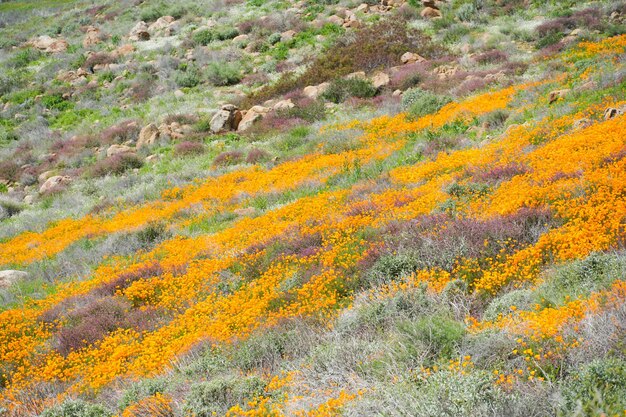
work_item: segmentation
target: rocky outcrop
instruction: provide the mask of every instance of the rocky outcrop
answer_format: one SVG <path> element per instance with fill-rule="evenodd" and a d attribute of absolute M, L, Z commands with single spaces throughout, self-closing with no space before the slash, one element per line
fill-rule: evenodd
<path fill-rule="evenodd" d="M 227 104 L 222 106 L 218 112 L 214 115 L 210 122 L 210 130 L 214 133 L 237 130 L 239 124 L 242 119 L 242 115 L 237 106 L 231 104 Z"/>
<path fill-rule="evenodd" d="M 40 194 L 47 194 L 61 189 L 71 183 L 72 179 L 68 176 L 55 175 L 47 179 L 40 188 L 39 191 Z"/>
<path fill-rule="evenodd" d="M 129 39 L 132 41 L 146 41 L 150 39 L 149 27 L 144 21 L 140 21 L 132 28 L 129 34 Z"/>
<path fill-rule="evenodd" d="M 405 64 L 410 64 L 418 62 L 423 62 L 427 60 L 418 54 L 411 52 L 405 52 L 400 58 L 402 63 Z"/>
<path fill-rule="evenodd" d="M 114 145 L 110 145 L 106 152 L 107 157 L 109 157 L 120 154 L 130 153 L 134 151 L 134 149 L 129 146 L 125 145 L 113 144 Z"/>
<path fill-rule="evenodd" d="M 162 16 L 149 26 L 147 30 L 149 34 L 155 37 L 164 36 L 171 36 L 175 33 L 178 26 L 178 23 L 174 17 L 170 16 Z"/>
<path fill-rule="evenodd" d="M 272 110 L 266 107 L 260 106 L 252 106 L 245 114 L 238 125 L 237 131 L 243 131 L 247 130 L 252 127 L 254 123 L 258 122 L 260 120 Z"/>
<path fill-rule="evenodd" d="M 6 288 L 10 287 L 13 283 L 27 279 L 29 275 L 27 272 L 15 270 L 2 270 L 0 273 L 0 288 Z"/>
<path fill-rule="evenodd" d="M 303 89 L 303 94 L 307 97 L 312 99 L 316 99 L 327 90 L 330 85 L 328 82 L 325 82 L 315 86 L 308 86 Z"/>
<path fill-rule="evenodd" d="M 376 89 L 380 89 L 389 85 L 390 83 L 390 78 L 388 74 L 384 72 L 379 72 L 375 74 L 372 76 L 371 81 L 373 85 Z"/>
<path fill-rule="evenodd" d="M 549 95 L 549 104 L 552 104 L 560 99 L 565 97 L 570 90 L 568 89 L 563 89 L 559 90 L 555 90 L 550 92 Z"/>
<path fill-rule="evenodd" d="M 55 53 L 62 52 L 66 51 L 69 45 L 67 41 L 63 39 L 59 38 L 53 38 L 46 35 L 42 35 L 30 42 L 32 46 L 42 51 L 50 53 Z"/>
<path fill-rule="evenodd" d="M 137 142 L 136 147 L 137 149 L 141 149 L 143 147 L 153 145 L 160 136 L 160 132 L 156 125 L 151 123 L 141 129 Z"/>
<path fill-rule="evenodd" d="M 85 36 L 82 43 L 84 48 L 88 48 L 92 46 L 102 42 L 103 38 L 103 35 L 99 29 L 93 26 L 88 26 L 86 29 Z"/>

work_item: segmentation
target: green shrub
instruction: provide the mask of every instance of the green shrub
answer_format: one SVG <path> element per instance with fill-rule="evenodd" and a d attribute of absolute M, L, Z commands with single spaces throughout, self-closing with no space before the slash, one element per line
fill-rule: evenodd
<path fill-rule="evenodd" d="M 238 65 L 229 63 L 222 62 L 218 63 L 212 63 L 207 67 L 206 74 L 208 81 L 215 86 L 227 86 L 239 83 L 242 77 L 241 72 Z"/>
<path fill-rule="evenodd" d="M 177 71 L 174 77 L 175 81 L 178 86 L 183 87 L 191 88 L 197 86 L 201 81 L 201 75 L 199 70 L 194 66 L 185 69 L 181 71 Z"/>
<path fill-rule="evenodd" d="M 73 103 L 68 101 L 63 98 L 61 94 L 57 93 L 58 94 L 54 94 L 46 95 L 41 98 L 41 104 L 48 109 L 53 110 L 64 111 L 73 108 Z"/>
<path fill-rule="evenodd" d="M 484 313 L 483 319 L 491 321 L 497 319 L 499 315 L 508 315 L 511 311 L 511 306 L 515 306 L 519 310 L 529 310 L 535 302 L 531 291 L 527 289 L 520 289 L 511 291 L 491 301 Z"/>
<path fill-rule="evenodd" d="M 621 415 L 626 408 L 626 362 L 619 359 L 609 358 L 611 359 L 597 359 L 578 370 L 568 377 L 561 390 L 564 400 L 561 411 L 563 416 L 605 416 Z"/>
<path fill-rule="evenodd" d="M 0 220 L 6 217 L 10 217 L 15 215 L 19 213 L 24 209 L 24 205 L 16 201 L 2 198 L 0 201 Z"/>
<path fill-rule="evenodd" d="M 192 415 L 196 417 L 211 417 L 215 415 L 222 415 L 230 408 L 239 404 L 244 404 L 245 400 L 250 400 L 262 393 L 265 386 L 264 380 L 256 376 L 240 377 L 242 376 L 225 376 L 219 377 L 208 382 L 201 382 L 192 385 L 183 410 L 188 415 Z"/>
<path fill-rule="evenodd" d="M 470 22 L 476 19 L 479 11 L 476 3 L 472 1 L 472 2 L 462 4 L 455 12 L 455 16 L 459 21 L 464 22 Z"/>
<path fill-rule="evenodd" d="M 267 42 L 272 45 L 273 45 L 281 41 L 281 34 L 279 33 L 273 33 L 268 37 Z"/>
<path fill-rule="evenodd" d="M 276 115 L 279 117 L 288 118 L 298 118 L 308 122 L 313 122 L 323 120 L 326 115 L 326 110 L 323 102 L 319 100 L 310 101 L 312 102 L 302 104 L 288 109 L 281 109 L 276 111 Z"/>
<path fill-rule="evenodd" d="M 148 379 L 135 383 L 123 393 L 118 405 L 118 409 L 122 411 L 132 404 L 144 398 L 155 395 L 158 393 L 164 393 L 167 387 L 167 382 L 163 379 Z"/>
<path fill-rule="evenodd" d="M 38 49 L 30 48 L 23 49 L 15 53 L 8 61 L 8 66 L 14 68 L 23 68 L 40 59 L 44 55 Z"/>
<path fill-rule="evenodd" d="M 545 299 L 548 304 L 562 304 L 568 296 L 572 298 L 577 298 L 605 288 L 612 284 L 615 280 L 623 278 L 626 274 L 626 257 L 623 253 L 609 254 L 594 253 L 584 259 L 575 261 L 558 267 L 547 277 L 544 283 L 537 290 L 537 298 Z"/>
<path fill-rule="evenodd" d="M 322 95 L 323 99 L 336 103 L 340 103 L 344 101 L 349 97 L 368 98 L 373 97 L 377 91 L 370 81 L 355 77 L 355 78 L 333 80 L 330 85 Z"/>
<path fill-rule="evenodd" d="M 100 405 L 94 405 L 81 400 L 65 400 L 62 404 L 44 411 L 39 417 L 108 417 L 113 415 L 113 414 Z"/>
<path fill-rule="evenodd" d="M 214 41 L 214 32 L 208 29 L 203 29 L 198 31 L 197 31 L 192 35 L 192 39 L 195 44 L 197 44 L 205 46 Z"/>
<path fill-rule="evenodd" d="M 462 324 L 443 315 L 438 314 L 421 317 L 415 321 L 405 321 L 398 324 L 398 330 L 410 340 L 414 343 L 420 344 L 427 354 L 427 360 L 430 360 L 431 365 L 440 359 L 450 359 L 456 352 L 466 331 Z"/>
<path fill-rule="evenodd" d="M 215 32 L 215 39 L 223 41 L 226 40 L 232 39 L 239 35 L 239 33 L 237 29 L 233 27 L 225 27 L 223 28 L 217 29 Z"/>
<path fill-rule="evenodd" d="M 410 116 L 417 118 L 425 115 L 434 113 L 453 100 L 447 96 L 440 96 L 417 87 L 406 91 L 402 96 L 402 107 L 408 112 Z"/>

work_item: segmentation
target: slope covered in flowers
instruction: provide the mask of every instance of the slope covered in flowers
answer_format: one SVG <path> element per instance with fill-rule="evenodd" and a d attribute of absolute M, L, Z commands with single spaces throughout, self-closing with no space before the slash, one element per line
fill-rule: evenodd
<path fill-rule="evenodd" d="M 507 395 L 532 384 L 557 384 L 566 376 L 568 355 L 583 350 L 586 342 L 578 327 L 585 320 L 623 310 L 626 296 L 622 274 L 595 288 L 548 301 L 540 297 L 552 281 L 551 270 L 604 253 L 622 253 L 626 223 L 626 115 L 604 120 L 604 109 L 624 105 L 624 80 L 605 84 L 606 70 L 622 70 L 626 36 L 619 36 L 597 43 L 588 43 L 555 58 L 568 70 L 560 75 L 483 93 L 445 106 L 436 113 L 412 121 L 404 114 L 326 128 L 340 131 L 357 128 L 363 132 L 355 149 L 335 153 L 315 152 L 267 170 L 255 165 L 164 192 L 158 200 L 116 211 L 60 220 L 42 232 L 23 232 L 0 243 L 0 265 L 18 267 L 55 257 L 76 242 L 96 240 L 109 234 L 134 232 L 156 222 L 165 222 L 170 236 L 150 251 L 106 259 L 86 281 L 52 283 L 47 295 L 0 312 L 1 402 L 10 415 L 30 415 L 74 397 L 100 401 L 132 381 L 175 373 L 200 345 L 230 357 L 241 346 L 266 332 L 303 322 L 301 338 L 313 331 L 318 339 L 299 359 L 296 353 L 282 352 L 271 367 L 261 360 L 238 370 L 240 378 L 259 377 L 261 386 L 224 412 L 228 415 L 334 415 L 342 412 L 365 413 L 368 398 L 382 393 L 374 367 L 393 347 L 393 337 L 383 336 L 380 342 L 357 367 L 357 374 L 315 379 L 315 353 L 350 315 L 416 292 L 445 307 L 445 322 L 452 321 L 470 338 L 501 333 L 506 351 L 494 351 L 499 360 L 475 359 L 469 347 L 455 340 L 449 352 L 439 351 L 420 365 L 404 363 L 385 375 L 393 386 L 410 383 L 426 390 L 440 378 L 484 378 L 505 407 Z M 493 137 L 429 158 L 421 156 L 420 146 L 443 137 L 472 136 L 473 127 L 495 112 L 506 112 L 519 122 L 493 132 Z M 175 388 L 163 388 L 128 403 L 120 415 L 194 415 L 193 408 Z M 191 223 L 240 210 L 214 233 L 182 234 Z M 255 199 L 286 194 L 282 202 L 250 215 L 244 211 Z M 570 88 L 570 95 L 552 106 L 548 104 L 549 90 Z M 601 91 L 591 95 L 582 84 L 593 80 Z M 505 301 L 523 293 L 521 306 Z M 609 348 L 624 356 L 622 343 Z M 623 322 L 613 330 L 623 336 Z M 306 389 L 313 379 L 320 385 Z"/>

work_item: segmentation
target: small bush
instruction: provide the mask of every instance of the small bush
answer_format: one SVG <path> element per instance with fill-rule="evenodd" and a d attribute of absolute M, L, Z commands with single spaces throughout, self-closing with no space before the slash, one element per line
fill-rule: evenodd
<path fill-rule="evenodd" d="M 175 145 L 174 149 L 174 153 L 176 156 L 180 156 L 199 155 L 205 152 L 205 146 L 201 143 L 197 142 L 185 141 Z"/>
<path fill-rule="evenodd" d="M 113 415 L 112 413 L 101 406 L 88 403 L 82 400 L 73 400 L 65 400 L 62 404 L 46 410 L 40 414 L 40 417 L 109 417 Z"/>
<path fill-rule="evenodd" d="M 336 103 L 340 103 L 344 101 L 349 97 L 368 98 L 376 95 L 376 89 L 370 81 L 357 78 L 351 78 L 349 79 L 339 79 L 333 80 L 327 90 L 322 95 L 323 99 Z"/>
<path fill-rule="evenodd" d="M 313 122 L 323 120 L 326 115 L 326 110 L 323 102 L 319 100 L 303 99 L 296 103 L 295 107 L 287 109 L 280 109 L 275 112 L 278 117 L 297 119 L 303 120 L 309 122 Z"/>
<path fill-rule="evenodd" d="M 562 409 L 563 415 L 574 416 L 580 416 L 621 415 L 626 408 L 626 361 L 610 358 L 608 359 L 598 359 L 584 366 L 569 376 L 561 391 L 564 398 Z"/>
<path fill-rule="evenodd" d="M 201 45 L 205 46 L 212 42 L 213 42 L 214 38 L 215 40 L 213 31 L 212 31 L 208 29 L 204 29 L 197 31 L 193 34 L 192 39 L 195 44 Z"/>
<path fill-rule="evenodd" d="M 97 162 L 88 172 L 88 175 L 92 177 L 102 177 L 108 175 L 120 175 L 131 169 L 141 168 L 143 166 L 143 162 L 137 155 L 129 153 L 125 153 L 123 154 L 115 155 Z"/>
<path fill-rule="evenodd" d="M 216 86 L 227 86 L 236 84 L 240 82 L 242 75 L 238 65 L 222 62 L 218 63 L 210 63 L 206 71 L 207 78 L 210 83 Z"/>
<path fill-rule="evenodd" d="M 265 386 L 263 380 L 255 376 L 242 377 L 238 376 L 220 377 L 208 382 L 204 382 L 193 384 L 183 409 L 188 415 L 192 415 L 198 417 L 211 417 L 215 415 L 222 415 L 230 408 L 239 404 L 243 405 L 246 400 L 251 400 L 262 393 Z"/>
<path fill-rule="evenodd" d="M 12 160 L 7 160 L 0 162 L 0 179 L 5 180 L 11 182 L 16 182 L 20 179 L 21 171 L 20 165 L 16 162 Z"/>
<path fill-rule="evenodd" d="M 218 155 L 213 161 L 213 165 L 218 166 L 225 166 L 237 164 L 243 162 L 243 153 L 239 151 L 227 151 L 229 152 L 224 152 Z"/>
<path fill-rule="evenodd" d="M 406 91 L 402 97 L 402 106 L 411 116 L 415 118 L 434 113 L 448 103 L 452 101 L 450 97 L 438 95 L 416 87 Z"/>
<path fill-rule="evenodd" d="M 8 66 L 14 68 L 23 68 L 36 61 L 42 57 L 43 53 L 33 48 L 26 48 L 15 53 L 8 61 Z"/>
<path fill-rule="evenodd" d="M 183 70 L 176 71 L 174 78 L 176 84 L 180 87 L 192 88 L 198 85 L 202 80 L 200 71 L 196 66 L 192 66 Z"/>
<path fill-rule="evenodd" d="M 414 343 L 419 343 L 428 355 L 426 359 L 430 359 L 431 364 L 442 358 L 449 359 L 455 354 L 459 347 L 465 332 L 463 325 L 456 321 L 441 315 L 431 315 L 422 317 L 415 321 L 407 321 L 399 324 L 399 331 L 407 337 Z"/>
<path fill-rule="evenodd" d="M 0 198 L 0 220 L 13 216 L 20 213 L 24 209 L 24 205 L 16 201 Z"/>
<path fill-rule="evenodd" d="M 249 151 L 247 156 L 246 158 L 246 162 L 251 164 L 255 164 L 259 163 L 268 159 L 270 155 L 265 151 L 261 149 L 257 148 L 254 148 Z"/>

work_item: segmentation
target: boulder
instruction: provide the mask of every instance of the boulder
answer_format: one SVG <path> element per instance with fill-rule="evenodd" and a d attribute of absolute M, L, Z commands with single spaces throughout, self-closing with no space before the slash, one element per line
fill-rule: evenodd
<path fill-rule="evenodd" d="M 38 181 L 41 183 L 43 183 L 50 178 L 58 174 L 56 170 L 49 170 L 42 173 L 38 176 Z"/>
<path fill-rule="evenodd" d="M 438 78 L 443 80 L 449 78 L 453 76 L 457 73 L 459 69 L 458 66 L 448 65 L 441 65 L 433 70 L 433 73 L 438 76 Z"/>
<path fill-rule="evenodd" d="M 604 111 L 604 119 L 607 120 L 618 116 L 623 114 L 626 110 L 626 106 L 623 106 L 619 108 L 610 107 L 608 108 Z"/>
<path fill-rule="evenodd" d="M 156 125 L 151 123 L 141 129 L 137 143 L 136 148 L 140 149 L 145 146 L 153 145 L 156 141 L 159 138 L 160 134 L 159 130 Z"/>
<path fill-rule="evenodd" d="M 293 39 L 296 34 L 296 31 L 292 30 L 289 30 L 282 33 L 281 34 L 281 41 L 284 42 L 288 41 L 292 39 Z"/>
<path fill-rule="evenodd" d="M 155 36 L 172 36 L 175 31 L 175 18 L 171 16 L 162 16 L 149 26 L 147 30 L 151 34 Z"/>
<path fill-rule="evenodd" d="M 129 153 L 133 151 L 134 149 L 129 146 L 125 145 L 113 144 L 111 145 L 110 145 L 106 152 L 107 157 L 109 157 L 120 154 Z"/>
<path fill-rule="evenodd" d="M 421 12 L 420 14 L 422 18 L 429 19 L 441 19 L 442 17 L 441 11 L 435 8 L 431 7 L 425 7 Z"/>
<path fill-rule="evenodd" d="M 263 118 L 266 114 L 270 112 L 269 108 L 261 106 L 254 106 L 248 110 L 243 117 L 238 125 L 237 131 L 244 131 L 250 128 L 255 123 Z"/>
<path fill-rule="evenodd" d="M 316 86 L 308 86 L 303 89 L 303 94 L 307 97 L 312 99 L 316 99 L 327 90 L 330 85 L 328 82 L 325 82 L 320 84 Z"/>
<path fill-rule="evenodd" d="M 335 15 L 333 15 L 328 18 L 328 22 L 335 24 L 340 26 L 344 24 L 344 19 L 339 16 Z"/>
<path fill-rule="evenodd" d="M 384 72 L 378 72 L 372 77 L 371 81 L 373 85 L 376 89 L 379 89 L 385 87 L 390 84 L 390 78 L 388 74 Z"/>
<path fill-rule="evenodd" d="M 349 74 L 344 77 L 347 79 L 356 79 L 367 80 L 367 77 L 364 71 L 358 71 Z"/>
<path fill-rule="evenodd" d="M 72 178 L 68 176 L 64 176 L 56 175 L 47 179 L 40 188 L 39 191 L 40 194 L 46 194 L 53 191 L 60 189 L 72 182 Z"/>
<path fill-rule="evenodd" d="M 366 3 L 361 3 L 355 10 L 355 12 L 359 12 L 366 13 L 369 11 L 369 5 Z"/>
<path fill-rule="evenodd" d="M 418 62 L 423 62 L 427 60 L 418 54 L 411 52 L 405 52 L 401 57 L 401 62 L 404 64 L 410 64 Z"/>
<path fill-rule="evenodd" d="M 237 130 L 238 126 L 242 119 L 242 114 L 235 105 L 227 104 L 222 106 L 218 112 L 213 116 L 210 122 L 210 130 L 215 133 L 226 131 Z"/>
<path fill-rule="evenodd" d="M 31 45 L 36 48 L 45 52 L 54 53 L 63 52 L 67 50 L 68 46 L 68 42 L 63 39 L 57 38 L 53 38 L 46 35 L 42 35 L 37 38 L 31 42 Z"/>
<path fill-rule="evenodd" d="M 275 110 L 280 110 L 289 109 L 295 107 L 295 105 L 290 98 L 276 102 L 272 107 Z"/>
<path fill-rule="evenodd" d="M 590 119 L 586 118 L 582 118 L 577 120 L 573 123 L 573 126 L 574 130 L 577 130 L 585 128 L 589 126 L 591 126 L 592 122 Z"/>
<path fill-rule="evenodd" d="M 570 90 L 568 89 L 562 89 L 560 90 L 555 90 L 550 92 L 549 95 L 549 104 L 551 104 L 559 100 L 560 99 L 565 97 Z"/>
<path fill-rule="evenodd" d="M 101 31 L 97 28 L 93 26 L 88 26 L 86 30 L 86 34 L 84 38 L 82 43 L 84 48 L 88 48 L 101 42 L 102 40 L 102 35 Z"/>
<path fill-rule="evenodd" d="M 241 34 L 232 39 L 232 42 L 235 43 L 244 43 L 248 41 L 249 39 L 249 35 L 245 34 Z"/>
<path fill-rule="evenodd" d="M 119 47 L 112 52 L 112 56 L 116 58 L 123 56 L 129 55 L 135 51 L 135 47 L 130 44 L 126 44 Z"/>
<path fill-rule="evenodd" d="M 133 41 L 146 41 L 150 39 L 149 27 L 144 21 L 140 21 L 132 28 L 129 35 L 129 39 Z"/>
<path fill-rule="evenodd" d="M 7 288 L 11 286 L 15 282 L 27 279 L 29 275 L 27 272 L 15 270 L 2 270 L 0 273 L 0 288 Z"/>

